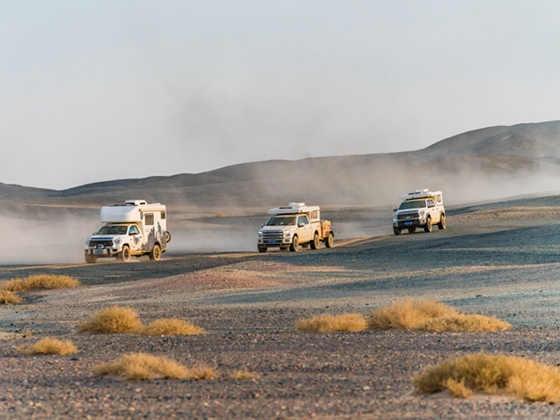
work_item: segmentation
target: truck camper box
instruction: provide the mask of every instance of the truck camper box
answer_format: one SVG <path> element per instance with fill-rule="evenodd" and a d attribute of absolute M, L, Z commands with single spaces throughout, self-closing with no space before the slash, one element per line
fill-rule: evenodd
<path fill-rule="evenodd" d="M 415 190 L 407 194 L 398 197 L 404 201 L 406 201 L 431 198 L 435 200 L 436 203 L 443 203 L 442 196 L 442 191 L 430 191 L 427 189 L 422 190 Z"/>
<path fill-rule="evenodd" d="M 306 204 L 301 202 L 292 202 L 287 205 L 289 206 L 274 208 L 269 210 L 267 214 L 274 215 L 304 214 L 308 215 L 311 222 L 320 220 L 320 206 L 306 206 Z"/>
<path fill-rule="evenodd" d="M 147 202 L 143 200 L 129 200 L 122 204 L 115 204 L 111 206 L 103 206 L 101 209 L 100 218 L 102 223 L 129 223 L 134 222 L 141 223 L 143 222 L 145 213 L 159 213 L 161 219 L 165 220 L 165 216 L 166 206 L 159 203 L 146 204 Z"/>

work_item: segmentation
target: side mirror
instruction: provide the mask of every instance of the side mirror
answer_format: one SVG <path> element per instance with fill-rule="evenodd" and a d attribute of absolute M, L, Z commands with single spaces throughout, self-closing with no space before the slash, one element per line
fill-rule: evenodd
<path fill-rule="evenodd" d="M 397 208 L 393 208 L 393 211 L 396 212 L 397 210 Z"/>
<path fill-rule="evenodd" d="M 261 228 L 265 227 L 264 226 L 264 224 L 261 224 Z"/>
<path fill-rule="evenodd" d="M 300 227 L 300 228 L 305 226 L 305 224 L 304 223 L 300 223 L 299 222 L 298 227 Z"/>

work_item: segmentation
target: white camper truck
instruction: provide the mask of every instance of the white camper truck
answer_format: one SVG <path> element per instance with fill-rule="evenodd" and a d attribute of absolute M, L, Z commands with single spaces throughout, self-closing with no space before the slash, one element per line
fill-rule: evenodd
<path fill-rule="evenodd" d="M 329 248 L 333 247 L 334 233 L 331 229 L 331 223 L 327 220 L 320 220 L 320 208 L 317 206 L 306 206 L 305 203 L 289 203 L 288 207 L 280 207 L 268 210 L 268 214 L 271 215 L 267 223 L 263 225 L 258 233 L 257 246 L 259 252 L 266 252 L 268 248 L 280 248 L 280 250 L 287 250 L 288 248 L 293 252 L 298 252 L 300 244 L 304 246 L 310 245 L 312 249 L 318 249 L 321 241 Z"/>
<path fill-rule="evenodd" d="M 393 230 L 395 235 L 400 235 L 403 229 L 407 229 L 409 233 L 414 233 L 418 227 L 423 227 L 425 232 L 432 232 L 432 225 L 436 224 L 440 230 L 446 229 L 446 218 L 441 191 L 429 191 L 428 189 L 416 190 L 410 193 L 399 197 L 402 201 L 398 208 L 394 208 L 393 222 Z"/>
<path fill-rule="evenodd" d="M 158 203 L 149 204 L 144 200 L 128 200 L 123 204 L 118 204 L 102 207 L 100 215 L 101 222 L 106 224 L 101 229 L 87 240 L 85 246 L 85 259 L 87 263 L 95 263 L 98 258 L 107 258 L 114 257 L 122 261 L 129 261 L 132 256 L 148 255 L 151 260 L 157 261 L 161 259 L 161 254 L 166 251 L 167 244 L 171 239 L 171 235 L 166 227 L 167 215 L 165 206 Z"/>

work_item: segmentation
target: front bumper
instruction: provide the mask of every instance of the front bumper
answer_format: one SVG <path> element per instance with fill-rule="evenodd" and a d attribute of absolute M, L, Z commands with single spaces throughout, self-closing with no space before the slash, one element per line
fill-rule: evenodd
<path fill-rule="evenodd" d="M 412 228 L 416 228 L 420 226 L 424 226 L 426 222 L 426 219 L 416 218 L 412 219 L 397 220 L 397 221 L 393 220 L 393 227 L 396 227 L 400 229 Z"/>
<path fill-rule="evenodd" d="M 122 251 L 122 247 L 118 248 L 114 247 L 96 248 L 89 248 L 89 247 L 85 249 L 85 255 L 89 255 L 94 256 L 97 258 L 106 258 L 115 257 L 118 253 Z"/>

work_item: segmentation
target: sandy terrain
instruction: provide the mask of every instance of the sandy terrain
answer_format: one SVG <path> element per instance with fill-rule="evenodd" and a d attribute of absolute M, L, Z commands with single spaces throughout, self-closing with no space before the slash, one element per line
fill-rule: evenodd
<path fill-rule="evenodd" d="M 560 363 L 560 292 L 557 286 L 560 276 L 560 198 L 553 197 L 450 209 L 447 230 L 398 236 L 389 235 L 390 209 L 330 210 L 329 217 L 342 233 L 335 249 L 318 251 L 254 253 L 207 253 L 169 252 L 161 262 L 136 261 L 129 263 L 104 262 L 94 265 L 1 266 L 0 282 L 37 273 L 68 274 L 79 278 L 84 285 L 75 289 L 26 293 L 26 302 L 17 306 L 0 305 L 0 418 L 171 418 L 325 418 L 329 419 L 452 418 L 558 418 L 560 407 L 482 395 L 459 401 L 446 395 L 429 396 L 413 394 L 411 377 L 432 364 L 473 351 L 502 352 L 556 365 Z M 375 307 L 402 297 L 417 297 L 441 300 L 464 311 L 496 316 L 515 325 L 511 331 L 485 334 L 431 333 L 394 331 L 333 334 L 296 333 L 294 326 L 296 320 L 321 313 L 359 312 L 365 314 Z M 131 382 L 91 375 L 93 367 L 135 350 L 169 357 L 188 365 L 204 363 L 216 369 L 223 377 L 209 381 L 175 381 Z M 76 325 L 97 310 L 113 304 L 128 305 L 136 309 L 145 323 L 161 317 L 180 317 L 205 328 L 206 335 L 175 337 L 147 337 L 130 334 L 93 336 L 75 333 Z M 16 347 L 46 336 L 71 339 L 81 351 L 77 355 L 32 357 L 18 355 Z M 260 379 L 244 381 L 226 380 L 228 372 L 243 368 L 259 374 Z M 226 217 L 218 221 L 223 232 L 238 232 L 226 228 L 237 223 Z M 22 337 L 31 330 L 33 337 Z M 364 235 L 357 235 L 362 225 Z"/>

